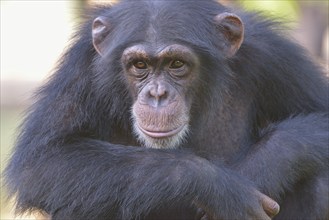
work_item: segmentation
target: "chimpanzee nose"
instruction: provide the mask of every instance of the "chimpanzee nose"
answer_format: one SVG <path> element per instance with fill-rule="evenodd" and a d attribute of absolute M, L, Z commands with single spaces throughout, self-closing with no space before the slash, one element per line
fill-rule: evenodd
<path fill-rule="evenodd" d="M 165 106 L 168 104 L 169 92 L 168 85 L 167 87 L 166 83 L 153 83 L 148 86 L 148 94 L 147 101 L 150 106 L 157 107 Z"/>

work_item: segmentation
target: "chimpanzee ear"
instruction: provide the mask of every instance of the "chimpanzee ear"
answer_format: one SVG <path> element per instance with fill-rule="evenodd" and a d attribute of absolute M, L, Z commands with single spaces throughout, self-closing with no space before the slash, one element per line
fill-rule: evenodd
<path fill-rule="evenodd" d="M 237 52 L 241 45 L 243 41 L 244 37 L 244 27 L 243 23 L 240 18 L 236 15 L 232 13 L 225 12 L 215 16 L 215 20 L 216 24 L 220 27 L 223 32 L 224 36 L 227 41 L 225 44 L 225 52 L 227 57 L 231 57 Z"/>
<path fill-rule="evenodd" d="M 92 30 L 93 45 L 96 50 L 101 56 L 104 55 L 105 46 L 103 43 L 105 38 L 109 33 L 110 29 L 110 25 L 107 18 L 102 16 L 98 17 L 93 21 Z"/>

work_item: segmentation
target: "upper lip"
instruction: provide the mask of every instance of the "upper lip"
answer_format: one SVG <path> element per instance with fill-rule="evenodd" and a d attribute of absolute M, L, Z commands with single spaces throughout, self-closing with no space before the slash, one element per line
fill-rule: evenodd
<path fill-rule="evenodd" d="M 169 130 L 164 131 L 162 130 L 153 130 L 145 129 L 138 125 L 139 129 L 144 133 L 149 136 L 155 138 L 164 138 L 172 136 L 176 134 L 183 129 L 184 125 L 182 125 L 176 128 Z"/>

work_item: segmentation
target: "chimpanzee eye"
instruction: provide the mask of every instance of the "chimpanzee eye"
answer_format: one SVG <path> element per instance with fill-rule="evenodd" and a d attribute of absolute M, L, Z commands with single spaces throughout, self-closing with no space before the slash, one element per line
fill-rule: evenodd
<path fill-rule="evenodd" d="M 138 69 L 147 69 L 147 64 L 145 62 L 141 61 L 136 61 L 138 62 L 133 63 L 133 66 Z"/>
<path fill-rule="evenodd" d="M 174 60 L 170 63 L 169 68 L 172 69 L 178 69 L 184 66 L 185 64 L 183 61 L 179 60 Z"/>

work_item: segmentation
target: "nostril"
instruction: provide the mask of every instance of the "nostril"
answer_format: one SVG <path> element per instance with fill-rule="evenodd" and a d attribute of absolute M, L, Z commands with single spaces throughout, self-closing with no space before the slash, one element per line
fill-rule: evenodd
<path fill-rule="evenodd" d="M 164 87 L 160 86 L 156 86 L 158 87 L 154 87 L 150 88 L 149 93 L 150 97 L 152 97 L 158 99 L 166 98 L 167 96 L 167 91 Z"/>
<path fill-rule="evenodd" d="M 159 94 L 157 94 L 159 98 L 166 98 L 167 96 L 167 92 L 166 88 L 162 87 L 164 86 L 159 86 L 158 88 L 158 92 L 157 93 Z"/>
<path fill-rule="evenodd" d="M 149 105 L 154 107 L 158 107 L 166 105 L 166 101 L 168 96 L 168 92 L 166 90 L 160 91 L 158 91 L 150 90 L 148 96 L 148 101 Z"/>
<path fill-rule="evenodd" d="M 147 103 L 151 106 L 155 107 L 166 106 L 168 103 L 170 95 L 170 91 L 168 90 L 168 86 L 162 83 L 153 83 L 155 84 L 150 84 L 147 88 L 147 92 L 144 97 L 147 99 Z"/>
<path fill-rule="evenodd" d="M 156 88 L 152 87 L 154 88 L 151 88 L 149 91 L 149 95 L 151 99 L 152 97 L 155 98 L 157 97 L 157 93 Z"/>

